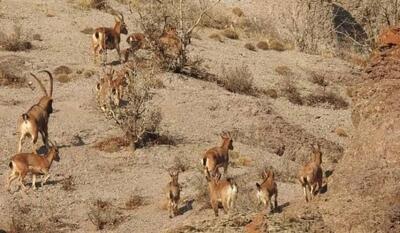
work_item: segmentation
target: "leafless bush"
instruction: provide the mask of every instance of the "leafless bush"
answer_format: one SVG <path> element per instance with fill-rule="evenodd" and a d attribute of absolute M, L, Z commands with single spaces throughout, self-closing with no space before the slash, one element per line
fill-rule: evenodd
<path fill-rule="evenodd" d="M 244 16 L 244 13 L 242 9 L 238 7 L 234 7 L 232 10 L 232 11 L 235 15 L 239 17 Z"/>
<path fill-rule="evenodd" d="M 230 17 L 222 11 L 215 9 L 211 9 L 204 17 L 201 21 L 199 26 L 205 27 L 218 29 L 220 30 L 225 28 L 231 24 L 232 23 Z"/>
<path fill-rule="evenodd" d="M 195 201 L 202 205 L 202 209 L 211 208 L 211 205 L 209 200 L 208 185 L 206 180 L 204 176 L 204 174 L 199 174 L 195 176 L 194 176 L 192 180 L 192 187 L 194 187 L 196 193 L 195 196 Z"/>
<path fill-rule="evenodd" d="M 288 77 L 293 75 L 294 74 L 293 72 L 288 66 L 284 65 L 280 65 L 275 68 L 275 72 L 283 76 Z"/>
<path fill-rule="evenodd" d="M 190 169 L 191 165 L 190 166 L 190 161 L 185 157 L 180 156 L 176 156 L 174 159 L 173 164 L 173 168 L 176 170 L 180 170 L 178 171 L 184 172 Z"/>
<path fill-rule="evenodd" d="M 209 35 L 209 38 L 217 41 L 222 42 L 220 43 L 224 42 L 224 40 L 220 33 L 213 33 Z"/>
<path fill-rule="evenodd" d="M 309 106 L 318 106 L 329 107 L 333 107 L 333 109 L 347 109 L 349 105 L 342 97 L 335 93 L 330 91 L 323 91 L 322 93 L 312 94 L 309 95 L 305 97 L 305 104 Z M 328 104 L 328 106 L 325 105 Z"/>
<path fill-rule="evenodd" d="M 105 230 L 103 229 L 111 230 L 118 226 L 120 224 L 124 221 L 124 217 L 120 211 L 119 211 L 109 202 L 108 201 L 96 200 L 92 205 L 89 211 L 88 216 L 90 221 L 96 226 L 98 230 Z"/>
<path fill-rule="evenodd" d="M 303 99 L 300 93 L 297 89 L 296 87 L 291 80 L 288 79 L 284 81 L 281 88 L 282 93 L 286 96 L 291 103 L 298 105 L 303 105 Z"/>
<path fill-rule="evenodd" d="M 22 77 L 19 77 L 10 72 L 0 67 L 0 86 L 7 86 L 18 87 L 22 87 L 26 85 L 26 79 Z"/>
<path fill-rule="evenodd" d="M 251 43 L 246 43 L 244 46 L 245 48 L 251 51 L 256 51 L 256 47 Z"/>
<path fill-rule="evenodd" d="M 239 39 L 239 36 L 237 32 L 231 29 L 226 29 L 222 32 L 222 36 L 223 35 L 228 38 L 231 39 L 235 40 Z"/>
<path fill-rule="evenodd" d="M 264 50 L 268 50 L 269 49 L 269 45 L 268 44 L 266 41 L 261 41 L 257 43 L 257 48 Z"/>
<path fill-rule="evenodd" d="M 269 45 L 269 49 L 271 49 L 277 51 L 285 51 L 287 49 L 284 43 L 285 42 L 280 41 L 277 39 L 270 39 L 268 45 Z"/>
<path fill-rule="evenodd" d="M 262 92 L 264 93 L 264 94 L 274 99 L 276 99 L 278 96 L 278 94 L 276 90 L 274 89 L 268 89 Z"/>
<path fill-rule="evenodd" d="M 139 208 L 141 206 L 145 205 L 145 201 L 143 197 L 139 195 L 135 194 L 134 194 L 129 197 L 129 198 L 125 203 L 125 208 L 129 210 L 133 210 Z"/>
<path fill-rule="evenodd" d="M 310 76 L 310 80 L 311 82 L 320 86 L 324 87 L 328 86 L 328 82 L 325 79 L 325 75 L 322 74 L 317 72 L 311 72 Z"/>
<path fill-rule="evenodd" d="M 19 25 L 14 25 L 14 31 L 12 34 L 8 35 L 4 34 L 5 33 L 0 33 L 0 48 L 4 50 L 11 51 L 23 51 L 27 50 L 32 49 L 32 45 L 30 41 L 28 40 L 28 36 L 24 33 L 21 26 Z"/>
<path fill-rule="evenodd" d="M 65 191 L 74 191 L 76 189 L 75 186 L 74 180 L 73 176 L 70 175 L 61 182 L 62 186 L 60 187 Z"/>
<path fill-rule="evenodd" d="M 83 9 L 89 9 L 91 8 L 101 10 L 107 9 L 108 6 L 107 1 L 108 0 L 77 0 L 78 5 Z"/>
<path fill-rule="evenodd" d="M 242 67 L 237 67 L 229 69 L 222 67 L 222 74 L 221 78 L 222 86 L 226 89 L 232 92 L 237 93 L 251 95 L 256 95 L 257 91 L 253 84 L 253 77 L 248 67 L 249 66 L 240 66 Z"/>
<path fill-rule="evenodd" d="M 231 152 L 230 154 L 230 158 L 231 158 L 230 162 L 234 168 L 235 167 L 245 166 L 247 167 L 252 165 L 253 160 L 249 157 L 245 155 L 241 154 L 237 152 Z"/>
<path fill-rule="evenodd" d="M 126 138 L 122 137 L 110 137 L 96 143 L 94 146 L 94 148 L 98 149 L 98 150 L 107 152 L 108 153 L 112 153 L 120 151 L 122 147 L 123 148 L 129 146 L 130 143 Z"/>

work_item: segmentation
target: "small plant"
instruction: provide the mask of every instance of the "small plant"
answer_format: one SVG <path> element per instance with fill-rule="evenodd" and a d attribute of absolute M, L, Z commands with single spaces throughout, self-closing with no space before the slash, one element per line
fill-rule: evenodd
<path fill-rule="evenodd" d="M 106 0 L 78 0 L 78 5 L 83 9 L 89 9 L 91 8 L 101 10 L 107 9 L 108 5 Z"/>
<path fill-rule="evenodd" d="M 123 217 L 121 212 L 120 212 L 109 202 L 108 201 L 96 200 L 92 205 L 89 211 L 88 216 L 90 221 L 96 226 L 98 230 L 102 230 L 106 229 L 109 230 L 113 229 L 124 221 L 124 217 Z"/>
<path fill-rule="evenodd" d="M 234 7 L 232 10 L 233 14 L 234 14 L 239 17 L 245 16 L 244 15 L 244 13 L 241 8 L 237 7 Z"/>
<path fill-rule="evenodd" d="M 226 29 L 222 32 L 222 36 L 223 35 L 228 38 L 231 39 L 235 40 L 239 39 L 239 36 L 237 32 L 231 29 Z"/>
<path fill-rule="evenodd" d="M 19 77 L 10 72 L 6 71 L 8 70 L 2 69 L 0 66 L 0 86 L 7 86 L 18 87 L 22 87 L 26 85 L 26 79 L 22 77 Z"/>
<path fill-rule="evenodd" d="M 7 35 L 3 33 L 0 34 L 0 48 L 1 48 L 7 51 L 14 51 L 12 52 L 29 50 L 33 47 L 31 43 L 27 38 L 27 36 L 23 33 L 22 28 L 20 25 L 14 25 L 14 31 L 11 35 Z"/>
<path fill-rule="evenodd" d="M 222 42 L 220 43 L 224 42 L 224 40 L 222 36 L 220 35 L 222 34 L 217 33 L 213 33 L 209 35 L 209 38 L 217 41 Z"/>
<path fill-rule="evenodd" d="M 245 48 L 251 51 L 256 51 L 256 47 L 251 43 L 246 43 L 244 46 Z"/>
<path fill-rule="evenodd" d="M 280 65 L 282 66 L 278 66 L 275 68 L 275 72 L 283 76 L 289 77 L 287 76 L 292 76 L 293 74 L 292 70 L 287 66 L 285 65 Z"/>
<path fill-rule="evenodd" d="M 289 80 L 285 80 L 284 85 L 281 90 L 291 103 L 298 105 L 303 105 L 304 103 L 302 98 L 299 92 L 292 82 Z"/>
<path fill-rule="evenodd" d="M 64 179 L 61 183 L 62 184 L 61 188 L 65 191 L 72 191 L 76 190 L 74 180 L 73 182 L 73 178 L 72 176 L 68 176 L 68 177 Z"/>
<path fill-rule="evenodd" d="M 139 207 L 144 205 L 145 204 L 144 199 L 142 196 L 138 195 L 131 195 L 127 201 L 125 203 L 125 208 L 129 210 L 133 210 L 139 208 Z"/>
<path fill-rule="evenodd" d="M 257 43 L 257 48 L 264 50 L 268 50 L 269 49 L 269 45 L 268 44 L 266 41 L 261 41 Z"/>
<path fill-rule="evenodd" d="M 228 70 L 224 67 L 222 69 L 222 80 L 221 80 L 223 87 L 232 92 L 237 93 L 251 95 L 256 95 L 257 90 L 254 88 L 253 83 L 253 77 L 248 67 L 249 66 L 242 66 L 240 67 L 235 67 L 234 69 Z"/>
<path fill-rule="evenodd" d="M 196 193 L 195 195 L 195 199 L 198 203 L 202 204 L 202 209 L 212 208 L 209 200 L 208 185 L 206 180 L 203 174 L 200 174 L 193 177 L 193 182 L 192 186 L 194 187 Z"/>
<path fill-rule="evenodd" d="M 173 165 L 173 169 L 176 170 L 183 172 L 189 170 L 190 166 L 190 161 L 186 158 L 181 156 L 177 156 L 174 158 Z"/>
<path fill-rule="evenodd" d="M 268 89 L 264 91 L 264 94 L 274 99 L 276 99 L 278 96 L 278 94 L 276 90 L 274 89 Z"/>
<path fill-rule="evenodd" d="M 325 76 L 319 73 L 315 72 L 311 72 L 310 76 L 310 80 L 311 82 L 320 86 L 324 87 L 328 86 L 328 82 L 325 80 Z"/>
<path fill-rule="evenodd" d="M 67 66 L 63 65 L 56 67 L 53 72 L 54 75 L 65 74 L 70 74 L 72 73 L 72 69 Z"/>
<path fill-rule="evenodd" d="M 85 28 L 80 31 L 81 33 L 86 34 L 92 35 L 95 31 L 92 27 L 87 27 Z"/>
<path fill-rule="evenodd" d="M 269 48 L 276 51 L 285 51 L 286 49 L 285 45 L 283 43 L 276 39 L 270 39 L 268 45 L 269 43 Z"/>
<path fill-rule="evenodd" d="M 340 96 L 333 92 L 327 91 L 323 91 L 322 93 L 312 94 L 308 95 L 305 99 L 305 101 L 306 105 L 311 106 L 317 106 L 321 105 L 328 104 L 334 108 L 332 109 L 345 109 L 347 108 L 349 104 Z"/>
<path fill-rule="evenodd" d="M 98 149 L 98 150 L 107 152 L 108 153 L 112 153 L 117 152 L 121 150 L 121 148 L 129 146 L 129 141 L 122 137 L 110 137 L 98 142 L 94 145 L 94 148 Z"/>

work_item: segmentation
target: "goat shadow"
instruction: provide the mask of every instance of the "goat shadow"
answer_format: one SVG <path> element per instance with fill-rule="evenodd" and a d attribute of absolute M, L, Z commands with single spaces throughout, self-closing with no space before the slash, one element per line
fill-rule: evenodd
<path fill-rule="evenodd" d="M 183 206 L 179 208 L 178 213 L 179 211 L 179 215 L 182 215 L 187 212 L 193 209 L 193 207 L 194 199 L 192 199 L 185 201 L 185 202 Z"/>
<path fill-rule="evenodd" d="M 282 210 L 290 205 L 290 202 L 286 202 L 282 204 L 277 206 L 272 212 L 273 213 L 280 213 L 284 211 Z"/>
<path fill-rule="evenodd" d="M 328 184 L 326 183 L 324 184 L 323 184 L 319 191 L 320 194 L 323 194 L 327 192 L 328 190 Z"/>
<path fill-rule="evenodd" d="M 36 151 L 39 155 L 43 155 L 48 153 L 49 152 L 49 148 L 48 150 L 45 145 L 43 145 L 38 149 Z M 61 145 L 57 145 L 58 150 L 59 149 L 64 148 L 68 148 L 74 146 L 71 144 L 72 145 L 67 145 L 63 144 Z"/>

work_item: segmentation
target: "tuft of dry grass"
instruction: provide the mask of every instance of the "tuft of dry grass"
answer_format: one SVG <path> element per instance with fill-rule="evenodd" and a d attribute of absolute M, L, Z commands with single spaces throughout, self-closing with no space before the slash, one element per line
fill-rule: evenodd
<path fill-rule="evenodd" d="M 32 35 L 32 39 L 38 41 L 42 41 L 41 35 L 37 33 Z"/>
<path fill-rule="evenodd" d="M 125 203 L 125 208 L 129 210 L 134 210 L 140 207 L 141 206 L 145 205 L 145 202 L 143 197 L 139 195 L 134 194 L 129 197 L 129 198 Z"/>
<path fill-rule="evenodd" d="M 76 190 L 74 181 L 73 176 L 72 177 L 71 175 L 66 178 L 62 180 L 61 184 L 62 184 L 61 188 L 63 189 L 61 190 L 68 191 L 72 191 Z"/>
<path fill-rule="evenodd" d="M 19 77 L 4 69 L 0 68 L 0 86 L 4 86 L 19 87 L 17 88 L 21 87 L 26 86 L 26 79 L 23 77 Z"/>
<path fill-rule="evenodd" d="M 124 221 L 125 217 L 109 202 L 108 201 L 96 200 L 92 205 L 89 211 L 88 216 L 90 221 L 96 226 L 97 230 L 111 230 L 115 228 Z"/>
<path fill-rule="evenodd" d="M 72 81 L 72 77 L 70 75 L 64 74 L 59 74 L 61 75 L 57 75 L 56 78 L 60 83 L 67 83 L 71 81 Z"/>
<path fill-rule="evenodd" d="M 265 41 L 259 41 L 256 46 L 257 46 L 257 48 L 264 50 L 268 50 L 269 48 L 269 44 Z"/>
<path fill-rule="evenodd" d="M 182 172 L 184 172 L 190 169 L 190 161 L 185 157 L 179 156 L 180 157 L 176 156 L 173 161 L 173 168 L 174 170 L 178 170 Z"/>
<path fill-rule="evenodd" d="M 213 33 L 209 35 L 209 38 L 220 42 L 223 43 L 224 41 L 224 39 L 220 33 Z"/>
<path fill-rule="evenodd" d="M 276 51 L 285 51 L 286 49 L 286 47 L 284 43 L 276 39 L 270 39 L 268 45 L 269 43 L 269 48 Z"/>
<path fill-rule="evenodd" d="M 339 127 L 338 127 L 333 131 L 340 137 L 348 137 L 348 135 L 344 129 Z"/>
<path fill-rule="evenodd" d="M 347 109 L 349 105 L 342 97 L 335 93 L 330 91 L 324 91 L 321 93 L 307 95 L 305 99 L 305 103 L 306 105 L 315 107 L 318 106 L 326 107 L 326 103 L 327 104 L 335 109 Z"/>
<path fill-rule="evenodd" d="M 80 31 L 80 32 L 84 34 L 88 34 L 92 35 L 95 31 L 95 29 L 91 27 L 85 27 L 85 28 Z"/>
<path fill-rule="evenodd" d="M 241 8 L 237 7 L 235 7 L 232 9 L 232 13 L 239 17 L 245 16 L 244 15 L 244 13 Z"/>
<path fill-rule="evenodd" d="M 226 89 L 232 92 L 237 93 L 251 95 L 256 95 L 257 91 L 253 84 L 253 77 L 248 67 L 249 66 L 243 65 L 245 66 L 235 67 L 234 69 L 230 69 L 228 70 L 224 67 L 222 67 L 222 76 L 221 78 L 222 86 Z"/>
<path fill-rule="evenodd" d="M 126 138 L 122 137 L 110 137 L 98 142 L 94 145 L 94 148 L 99 149 L 97 150 L 103 151 L 108 153 L 112 153 L 120 151 L 123 148 L 129 146 L 130 143 L 129 142 Z"/>
<path fill-rule="evenodd" d="M 27 35 L 24 34 L 20 25 L 14 25 L 14 31 L 11 35 L 7 35 L 3 33 L 0 33 L 0 48 L 7 51 L 14 51 L 12 52 L 20 51 L 24 51 L 32 49 L 33 47 L 31 43 L 28 39 Z"/>
<path fill-rule="evenodd" d="M 206 209 L 211 207 L 211 205 L 209 201 L 209 196 L 208 185 L 206 180 L 204 176 L 204 174 L 200 174 L 193 177 L 193 182 L 191 186 L 194 187 L 195 193 L 195 201 L 202 205 L 201 209 Z"/>
<path fill-rule="evenodd" d="M 91 8 L 99 10 L 103 10 L 108 8 L 107 0 L 77 0 L 78 6 L 82 8 L 83 9 L 91 9 Z"/>
<path fill-rule="evenodd" d="M 283 84 L 283 86 L 281 89 L 282 93 L 286 96 L 291 103 L 298 105 L 303 105 L 304 103 L 303 99 L 296 87 L 288 78 Z"/>
<path fill-rule="evenodd" d="M 247 167 L 252 165 L 253 160 L 247 156 L 245 156 L 237 152 L 231 152 L 230 155 L 231 161 L 230 161 L 233 167 L 246 166 L 248 166 Z"/>
<path fill-rule="evenodd" d="M 328 86 L 328 82 L 325 79 L 325 75 L 315 72 L 311 72 L 310 76 L 310 80 L 311 82 L 320 86 L 324 87 Z"/>
<path fill-rule="evenodd" d="M 239 36 L 237 32 L 231 29 L 225 29 L 222 33 L 222 35 L 230 39 L 236 40 L 239 39 Z"/>
<path fill-rule="evenodd" d="M 264 94 L 270 97 L 271 98 L 276 99 L 278 96 L 278 94 L 276 90 L 274 89 L 268 89 L 264 91 Z"/>
<path fill-rule="evenodd" d="M 281 75 L 286 77 L 294 75 L 293 74 L 292 70 L 287 66 L 285 65 L 279 65 L 281 66 L 277 66 L 275 69 L 275 72 Z"/>
<path fill-rule="evenodd" d="M 221 11 L 218 11 L 217 9 L 213 9 L 209 11 L 208 10 L 206 17 L 203 17 L 200 23 L 200 26 L 205 27 L 219 29 L 223 29 L 227 26 L 231 24 L 231 20 L 229 16 Z M 197 15 L 198 14 L 193 14 L 193 16 Z"/>
<path fill-rule="evenodd" d="M 92 70 L 85 70 L 83 73 L 84 78 L 89 78 L 93 76 L 96 72 Z"/>
<path fill-rule="evenodd" d="M 251 43 L 246 43 L 244 46 L 245 48 L 251 51 L 256 51 L 256 47 Z"/>
<path fill-rule="evenodd" d="M 63 65 L 56 67 L 53 72 L 54 75 L 65 74 L 71 74 L 73 72 L 72 69 L 67 66 Z"/>

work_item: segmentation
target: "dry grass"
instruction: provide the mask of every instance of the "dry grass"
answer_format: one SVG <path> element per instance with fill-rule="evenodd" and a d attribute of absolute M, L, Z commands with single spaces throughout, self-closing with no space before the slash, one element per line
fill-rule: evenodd
<path fill-rule="evenodd" d="M 108 153 L 112 153 L 120 151 L 123 148 L 129 146 L 129 141 L 123 137 L 110 137 L 98 142 L 94 145 L 94 148 L 99 149 L 97 150 L 103 151 Z"/>
<path fill-rule="evenodd" d="M 209 199 L 209 195 L 208 186 L 206 179 L 203 173 L 200 174 L 193 177 L 193 183 L 191 184 L 195 191 L 195 200 L 202 206 L 201 209 L 204 209 L 212 207 L 211 206 Z"/>
<path fill-rule="evenodd" d="M 61 184 L 62 186 L 61 185 L 62 190 L 67 191 L 72 191 L 76 190 L 73 175 L 72 177 L 71 175 L 66 178 L 62 180 Z"/>
<path fill-rule="evenodd" d="M 141 206 L 145 205 L 145 201 L 143 197 L 139 195 L 134 194 L 129 197 L 129 198 L 125 203 L 125 208 L 129 210 L 134 210 L 140 207 Z"/>
<path fill-rule="evenodd" d="M 348 137 L 348 135 L 344 129 L 339 127 L 338 127 L 333 131 L 340 137 Z"/>
<path fill-rule="evenodd" d="M 103 10 L 108 8 L 107 0 L 77 0 L 77 3 L 80 8 L 85 9 L 91 9 Z"/>
<path fill-rule="evenodd" d="M 244 46 L 245 48 L 251 51 L 256 51 L 256 47 L 251 43 L 246 43 Z"/>
<path fill-rule="evenodd" d="M 4 34 L 5 33 L 0 33 L 0 48 L 7 51 L 14 51 L 12 52 L 19 51 L 24 51 L 32 49 L 33 47 L 31 43 L 28 39 L 27 35 L 22 31 L 22 27 L 19 25 L 14 25 L 14 31 L 12 34 L 8 35 Z"/>
<path fill-rule="evenodd" d="M 269 45 L 269 49 L 271 49 L 277 51 L 285 51 L 286 49 L 286 47 L 284 43 L 276 39 L 270 39 L 268 45 Z"/>
<path fill-rule="evenodd" d="M 209 38 L 217 41 L 222 42 L 220 43 L 224 42 L 224 39 L 220 33 L 213 33 L 209 35 Z"/>
<path fill-rule="evenodd" d="M 88 216 L 90 221 L 96 226 L 97 230 L 111 230 L 115 228 L 124 221 L 125 217 L 109 202 L 108 201 L 96 200 L 92 205 L 89 211 Z"/>
<path fill-rule="evenodd" d="M 42 41 L 41 35 L 36 33 L 37 34 L 33 34 L 32 37 L 32 39 L 38 41 Z"/>
<path fill-rule="evenodd" d="M 95 31 L 95 29 L 91 27 L 87 27 L 83 29 L 80 31 L 80 32 L 84 34 L 90 34 L 90 35 L 94 33 Z"/>
<path fill-rule="evenodd" d="M 221 78 L 222 86 L 226 89 L 232 92 L 237 93 L 249 95 L 256 95 L 257 91 L 253 84 L 253 77 L 248 67 L 249 66 L 243 66 L 239 67 L 235 67 L 234 69 L 231 69 L 227 70 L 224 66 L 222 69 L 222 74 Z"/>
<path fill-rule="evenodd" d="M 61 83 L 67 83 L 73 80 L 73 79 L 70 75 L 66 74 L 61 74 L 56 76 L 56 80 L 57 80 Z"/>
<path fill-rule="evenodd" d="M 263 92 L 263 93 L 269 97 L 275 99 L 278 97 L 278 94 L 276 90 L 274 89 L 268 89 Z"/>
<path fill-rule="evenodd" d="M 290 68 L 288 66 L 284 65 L 280 65 L 275 68 L 275 72 L 279 74 L 280 75 L 287 77 L 292 76 L 294 74 Z"/>
<path fill-rule="evenodd" d="M 222 33 L 222 35 L 230 39 L 236 40 L 239 39 L 239 36 L 237 32 L 231 29 L 225 29 Z"/>
<path fill-rule="evenodd" d="M 54 75 L 65 74 L 71 74 L 73 72 L 72 69 L 67 66 L 63 65 L 56 67 L 53 72 Z"/>
<path fill-rule="evenodd" d="M 173 161 L 173 168 L 174 170 L 178 170 L 182 172 L 184 172 L 190 169 L 191 167 L 189 159 L 185 157 L 180 156 L 176 156 Z"/>
<path fill-rule="evenodd" d="M 203 18 L 200 23 L 200 26 L 205 27 L 219 29 L 223 29 L 227 26 L 231 24 L 231 20 L 229 16 L 226 14 L 216 9 L 213 9 L 207 13 L 206 17 L 203 17 Z"/>
<path fill-rule="evenodd" d="M 8 70 L 3 70 L 0 66 L 0 86 L 9 86 L 19 88 L 26 86 L 26 79 L 23 77 L 19 77 L 10 72 L 6 71 Z"/>
<path fill-rule="evenodd" d="M 245 16 L 244 15 L 244 13 L 241 8 L 237 7 L 235 7 L 232 9 L 232 13 L 239 17 Z"/>
<path fill-rule="evenodd" d="M 231 152 L 230 155 L 231 161 L 230 161 L 232 166 L 235 167 L 245 166 L 247 167 L 252 165 L 253 161 L 252 159 L 247 156 L 241 154 L 237 152 Z"/>
<path fill-rule="evenodd" d="M 298 105 L 303 105 L 304 103 L 303 99 L 296 87 L 292 82 L 292 81 L 288 79 L 283 82 L 283 86 L 281 89 L 282 93 L 286 96 L 291 103 Z"/>
<path fill-rule="evenodd" d="M 265 41 L 259 41 L 256 46 L 257 46 L 257 48 L 264 50 L 268 50 L 269 48 L 269 44 Z"/>
<path fill-rule="evenodd" d="M 322 74 L 317 72 L 311 72 L 310 76 L 310 80 L 311 82 L 320 86 L 324 87 L 328 86 L 328 83 L 325 78 L 325 75 Z"/>
<path fill-rule="evenodd" d="M 328 108 L 331 107 L 334 109 L 347 109 L 349 105 L 342 97 L 335 93 L 330 91 L 323 91 L 322 93 L 312 94 L 309 95 L 305 97 L 305 104 L 309 106 L 313 106 L 315 107 L 319 106 Z"/>

